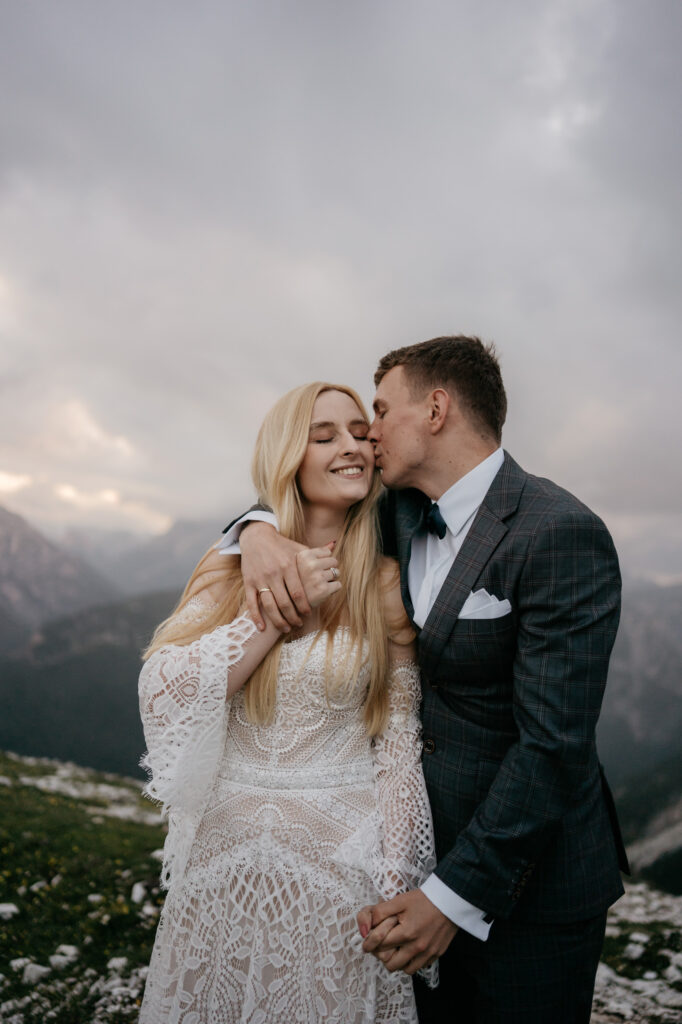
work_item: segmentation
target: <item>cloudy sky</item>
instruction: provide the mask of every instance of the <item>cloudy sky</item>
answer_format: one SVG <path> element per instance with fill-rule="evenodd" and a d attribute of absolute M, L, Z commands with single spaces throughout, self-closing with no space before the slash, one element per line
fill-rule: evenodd
<path fill-rule="evenodd" d="M 373 365 L 386 350 L 445 332 L 476 333 L 498 345 L 511 404 L 504 444 L 527 469 L 556 479 L 598 510 L 623 544 L 641 552 L 669 539 L 672 555 L 659 568 L 682 574 L 681 344 L 680 229 L 682 5 L 676 0 L 373 0 L 265 2 L 150 0 L 0 0 L 0 502 L 54 535 L 70 525 L 160 533 L 175 518 L 218 518 L 250 502 L 249 459 L 260 417 L 284 390 L 320 377 L 352 384 L 370 401 Z"/>

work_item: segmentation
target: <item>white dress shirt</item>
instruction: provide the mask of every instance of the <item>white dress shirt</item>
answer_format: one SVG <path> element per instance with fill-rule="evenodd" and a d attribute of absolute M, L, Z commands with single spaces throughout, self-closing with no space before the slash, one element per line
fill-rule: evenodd
<path fill-rule="evenodd" d="M 446 535 L 441 539 L 429 532 L 421 532 L 413 538 L 408 569 L 408 585 L 414 609 L 413 619 L 416 625 L 423 627 L 480 506 L 504 460 L 503 450 L 499 447 L 487 458 L 459 480 L 438 499 L 438 508 L 447 526 Z M 487 939 L 492 921 L 484 921 L 485 913 L 458 895 L 436 875 L 432 874 L 421 886 L 423 892 L 451 921 L 483 941 Z"/>
<path fill-rule="evenodd" d="M 414 609 L 414 622 L 422 628 L 482 502 L 504 460 L 503 448 L 499 448 L 446 491 L 438 500 L 438 507 L 447 527 L 445 536 L 441 539 L 429 532 L 418 533 L 413 539 L 408 570 L 408 585 Z M 483 941 L 487 940 L 492 921 L 485 921 L 486 913 L 463 899 L 434 873 L 422 884 L 421 889 L 430 901 L 454 923 Z M 242 526 L 249 520 L 265 521 L 277 527 L 276 517 L 272 513 L 256 511 L 248 513 L 232 526 L 215 547 L 219 552 L 225 554 L 239 554 L 239 536 Z"/>

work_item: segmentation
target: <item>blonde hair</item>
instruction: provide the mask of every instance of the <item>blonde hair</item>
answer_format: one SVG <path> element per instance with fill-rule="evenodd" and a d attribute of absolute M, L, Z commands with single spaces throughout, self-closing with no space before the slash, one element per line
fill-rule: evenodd
<path fill-rule="evenodd" d="M 364 709 L 365 724 L 369 735 L 376 735 L 385 723 L 387 712 L 388 632 L 382 591 L 389 583 L 381 569 L 376 506 L 382 487 L 377 473 L 366 497 L 349 508 L 334 550 L 345 586 L 320 606 L 321 632 L 327 632 L 326 681 L 328 695 L 354 687 L 364 661 L 369 661 L 370 679 Z M 287 392 L 266 415 L 258 435 L 252 463 L 252 476 L 260 502 L 271 507 L 277 517 L 281 535 L 305 543 L 303 503 L 296 476 L 308 446 L 310 425 L 316 399 L 324 392 L 337 391 L 349 396 L 368 419 L 361 398 L 350 387 L 315 381 Z M 211 548 L 197 565 L 174 612 L 156 630 L 145 657 L 167 644 L 187 645 L 206 633 L 233 620 L 246 605 L 239 557 L 225 557 L 225 569 L 207 568 Z M 245 707 L 250 720 L 263 724 L 272 720 L 276 701 L 276 681 L 283 636 L 252 674 L 245 688 Z M 218 581 L 226 588 L 226 597 L 198 622 L 184 621 L 178 615 L 192 596 Z M 332 655 L 335 632 L 342 624 L 348 628 L 352 642 L 335 673 L 332 669 Z"/>

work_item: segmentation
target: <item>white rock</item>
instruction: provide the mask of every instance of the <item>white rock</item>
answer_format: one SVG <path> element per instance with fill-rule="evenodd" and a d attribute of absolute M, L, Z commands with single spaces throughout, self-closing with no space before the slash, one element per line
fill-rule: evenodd
<path fill-rule="evenodd" d="M 61 883 L 64 877 L 60 874 L 56 874 L 50 881 L 50 886 L 54 887 Z"/>
<path fill-rule="evenodd" d="M 163 849 L 156 849 L 149 855 L 154 859 L 162 863 L 164 857 L 164 853 Z"/>
<path fill-rule="evenodd" d="M 44 880 L 39 880 L 33 884 L 29 887 L 30 891 L 35 893 L 46 887 L 48 883 Z"/>
<path fill-rule="evenodd" d="M 100 904 L 103 900 L 103 895 L 96 893 L 88 894 L 87 899 L 91 904 Z"/>
<path fill-rule="evenodd" d="M 19 909 L 14 903 L 0 903 L 0 919 L 5 920 L 10 920 L 14 915 L 19 913 Z"/>
<path fill-rule="evenodd" d="M 630 934 L 630 938 L 631 942 L 639 944 L 644 944 L 648 943 L 650 939 L 650 935 L 646 933 L 640 932 L 634 932 Z"/>
<path fill-rule="evenodd" d="M 659 992 L 656 997 L 656 1002 L 663 1006 L 671 1008 L 678 1008 L 682 1007 L 682 993 L 674 990 L 667 989 L 667 990 Z"/>
<path fill-rule="evenodd" d="M 71 965 L 74 961 L 78 959 L 79 951 L 77 947 L 70 945 L 62 944 L 57 949 L 55 953 L 49 957 L 49 963 L 55 969 L 61 969 Z"/>
<path fill-rule="evenodd" d="M 646 971 L 643 975 L 644 980 L 653 980 L 657 979 L 658 975 L 655 971 Z"/>
<path fill-rule="evenodd" d="M 9 963 L 10 968 L 14 971 L 24 970 L 22 969 L 31 962 L 30 958 L 26 957 L 22 957 L 11 960 Z"/>
<path fill-rule="evenodd" d="M 142 882 L 136 882 L 132 888 L 131 899 L 134 903 L 142 903 L 146 896 L 146 888 Z"/>
<path fill-rule="evenodd" d="M 0 776 L 0 785 L 9 786 L 10 788 L 13 784 L 12 781 L 9 777 L 5 776 Z"/>
<path fill-rule="evenodd" d="M 35 984 L 51 973 L 52 969 L 51 967 L 32 963 L 30 963 L 25 966 L 22 977 L 23 984 Z"/>
<path fill-rule="evenodd" d="M 128 957 L 116 957 L 110 959 L 107 964 L 108 971 L 112 973 L 118 973 L 124 970 L 128 962 Z"/>
<path fill-rule="evenodd" d="M 626 959 L 635 960 L 641 957 L 644 952 L 644 946 L 636 943 L 630 943 L 624 948 L 623 955 Z"/>
<path fill-rule="evenodd" d="M 79 948 L 73 945 L 61 944 L 56 948 L 56 954 L 67 957 L 72 961 L 77 959 L 79 955 Z"/>
<path fill-rule="evenodd" d="M 54 954 L 49 957 L 49 963 L 52 968 L 58 970 L 62 969 L 70 965 L 71 961 L 69 958 L 59 954 Z"/>

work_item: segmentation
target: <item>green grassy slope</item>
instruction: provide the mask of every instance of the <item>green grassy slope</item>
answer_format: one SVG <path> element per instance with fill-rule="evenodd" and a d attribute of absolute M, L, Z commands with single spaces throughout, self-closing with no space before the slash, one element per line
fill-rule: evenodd
<path fill-rule="evenodd" d="M 18 911 L 7 920 L 0 919 L 0 972 L 5 976 L 0 988 L 0 1019 L 7 1020 L 18 1010 L 25 1024 L 48 1020 L 61 1024 L 100 1020 L 114 1022 L 135 1019 L 141 986 L 135 976 L 128 999 L 117 997 L 121 1005 L 114 1008 L 105 981 L 116 973 L 107 966 L 113 958 L 126 958 L 126 964 L 117 972 L 127 975 L 148 963 L 163 895 L 158 890 L 159 860 L 151 855 L 164 844 L 163 826 L 118 819 L 100 813 L 110 801 L 96 796 L 83 800 L 20 783 L 32 775 L 49 781 L 50 769 L 45 764 L 33 765 L 0 754 L 0 774 L 6 780 L 0 787 L 0 903 L 14 904 Z M 77 947 L 78 955 L 72 963 L 54 967 L 38 985 L 23 981 L 25 966 L 15 964 L 26 957 L 38 965 L 50 966 L 50 960 L 62 945 Z M 142 800 L 134 783 L 88 772 L 88 778 L 97 785 L 122 788 L 128 807 L 138 802 L 141 814 L 153 812 L 152 804 Z M 134 883 L 141 883 L 137 890 L 138 902 L 132 899 Z"/>

